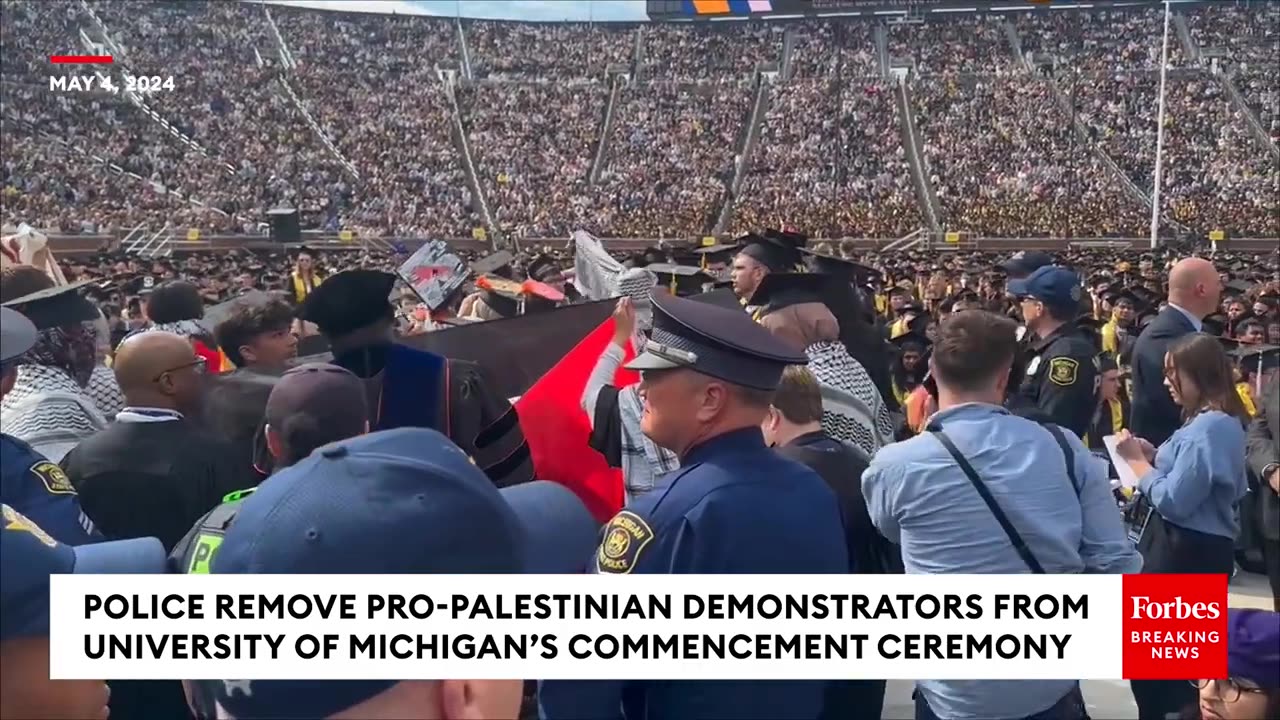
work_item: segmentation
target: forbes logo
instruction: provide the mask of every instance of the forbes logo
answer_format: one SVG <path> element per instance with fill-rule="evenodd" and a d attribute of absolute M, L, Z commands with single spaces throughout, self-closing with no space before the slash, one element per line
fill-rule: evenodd
<path fill-rule="evenodd" d="M 1121 622 L 1123 633 L 1123 666 L 1125 679 L 1158 679 L 1217 678 L 1226 676 L 1227 575 L 1124 575 Z"/>
<path fill-rule="evenodd" d="M 1134 620 L 1215 620 L 1222 616 L 1221 602 L 1199 602 L 1187 603 L 1180 594 L 1171 601 L 1158 602 L 1147 596 L 1130 596 L 1132 611 L 1130 618 Z"/>

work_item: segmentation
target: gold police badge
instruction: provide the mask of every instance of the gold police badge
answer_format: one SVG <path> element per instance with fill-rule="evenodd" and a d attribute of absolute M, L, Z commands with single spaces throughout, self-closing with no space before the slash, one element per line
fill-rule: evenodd
<path fill-rule="evenodd" d="M 43 482 L 48 492 L 52 494 L 77 494 L 66 473 L 56 464 L 48 461 L 40 461 L 31 466 L 29 471 Z"/>
<path fill-rule="evenodd" d="M 1068 357 L 1059 357 L 1051 360 L 1050 365 L 1049 378 L 1052 383 L 1057 385 L 1066 387 L 1074 384 L 1077 378 L 1079 365 L 1077 361 Z"/>
<path fill-rule="evenodd" d="M 645 520 L 635 513 L 624 510 L 616 515 L 604 529 L 603 538 L 596 557 L 596 570 L 600 573 L 627 574 L 634 568 L 641 552 L 653 539 L 654 533 Z"/>

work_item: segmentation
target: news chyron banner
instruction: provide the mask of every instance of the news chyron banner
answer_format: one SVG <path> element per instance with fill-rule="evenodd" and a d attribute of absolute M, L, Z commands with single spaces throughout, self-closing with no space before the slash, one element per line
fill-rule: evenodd
<path fill-rule="evenodd" d="M 745 16 L 882 13 L 899 10 L 904 14 L 925 14 L 935 11 L 949 12 L 985 10 L 1021 10 L 1050 8 L 1058 4 L 1068 9 L 1081 7 L 1077 0 L 647 0 L 647 14 L 651 20 L 669 20 Z M 1159 0 L 1096 0 L 1091 6 L 1100 7 L 1118 3 L 1128 6 L 1139 4 L 1157 4 Z"/>
<path fill-rule="evenodd" d="M 1001 575 L 867 576 L 629 575 L 456 576 L 370 575 L 54 575 L 50 610 L 51 679 L 175 679 L 208 680 L 492 678 L 497 679 L 1173 679 L 1226 677 L 1227 577 L 1220 575 Z"/>

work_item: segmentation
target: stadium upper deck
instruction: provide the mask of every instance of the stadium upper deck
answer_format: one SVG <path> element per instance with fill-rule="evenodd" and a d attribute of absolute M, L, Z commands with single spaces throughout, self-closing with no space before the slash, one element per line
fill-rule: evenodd
<path fill-rule="evenodd" d="M 562 236 L 577 226 L 603 236 L 692 237 L 762 225 L 793 224 L 821 237 L 897 237 L 921 228 L 1001 236 L 1145 236 L 1150 219 L 1162 14 L 1153 9 L 986 14 L 921 24 L 849 19 L 668 25 L 525 24 L 322 12 L 237 3 L 16 1 L 0 7 L 0 129 L 5 136 L 2 220 L 77 232 L 169 223 L 212 231 L 251 231 L 269 206 L 296 205 L 306 227 L 402 235 L 466 235 L 479 226 L 518 236 Z M 1280 236 L 1280 72 L 1280 3 L 1182 8 L 1171 34 L 1161 218 L 1165 228 L 1260 237 Z M 175 89 L 129 99 L 124 94 L 51 92 L 49 53 L 83 50 L 82 37 L 103 44 L 117 57 L 113 72 L 174 77 Z"/>

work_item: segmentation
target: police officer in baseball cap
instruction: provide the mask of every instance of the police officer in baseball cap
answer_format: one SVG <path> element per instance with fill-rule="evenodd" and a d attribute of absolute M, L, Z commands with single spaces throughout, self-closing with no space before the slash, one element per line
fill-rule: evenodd
<path fill-rule="evenodd" d="M 109 689 L 102 680 L 49 680 L 50 577 L 55 574 L 162 573 L 165 568 L 164 547 L 155 537 L 86 544 L 74 547 L 59 542 L 36 523 L 8 506 L 0 503 L 0 689 L 0 718 L 106 718 Z"/>
<path fill-rule="evenodd" d="M 643 353 L 627 366 L 640 371 L 644 408 L 640 428 L 650 439 L 680 456 L 681 468 L 665 476 L 657 489 L 636 498 L 605 527 L 593 563 L 596 572 L 616 574 L 727 573 L 848 573 L 848 562 L 837 498 L 823 480 L 810 469 L 768 449 L 760 429 L 785 367 L 807 363 L 805 356 L 741 312 L 689 299 L 655 294 L 653 301 L 654 326 Z M 540 684 L 541 715 L 547 719 L 612 717 L 639 718 L 817 718 L 822 708 L 825 681 L 662 681 L 548 681 Z"/>
<path fill-rule="evenodd" d="M 1041 421 L 1051 422 L 1081 437 L 1087 430 L 1094 410 L 1098 371 L 1096 357 L 1097 349 L 1087 333 L 1078 326 L 1075 319 L 1083 292 L 1079 277 L 1070 269 L 1046 264 L 1023 279 L 1010 280 L 1008 291 L 1018 299 L 1029 336 L 1025 361 L 1025 372 L 1017 394 L 1010 400 L 1011 409 Z"/>
<path fill-rule="evenodd" d="M 244 500 L 210 564 L 210 574 L 458 574 L 571 573 L 584 571 L 600 527 L 572 491 L 552 482 L 536 481 L 498 489 L 458 446 L 436 430 L 402 428 L 373 433 L 323 446 L 303 460 L 272 475 Z M 191 682 L 191 693 L 200 715 L 210 717 L 210 703 L 219 718 L 437 717 L 515 718 L 522 698 L 521 681 L 430 680 L 290 681 L 219 680 Z"/>

